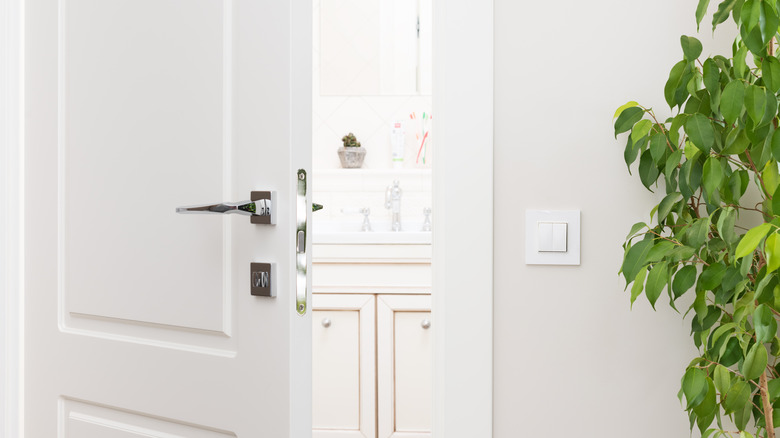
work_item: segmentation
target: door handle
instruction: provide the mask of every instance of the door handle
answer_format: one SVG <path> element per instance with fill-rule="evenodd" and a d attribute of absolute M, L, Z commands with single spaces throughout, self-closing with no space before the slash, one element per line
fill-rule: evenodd
<path fill-rule="evenodd" d="M 250 217 L 250 222 L 254 224 L 262 224 L 275 225 L 276 221 L 276 193 L 272 191 L 252 191 L 250 194 L 250 201 L 226 202 L 210 204 L 176 207 L 176 213 L 185 214 L 236 214 L 245 215 Z"/>

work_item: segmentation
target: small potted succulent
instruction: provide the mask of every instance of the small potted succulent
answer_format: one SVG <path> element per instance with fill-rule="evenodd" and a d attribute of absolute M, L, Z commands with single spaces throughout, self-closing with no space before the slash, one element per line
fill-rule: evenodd
<path fill-rule="evenodd" d="M 342 140 L 344 146 L 338 149 L 338 154 L 343 168 L 358 168 L 362 167 L 366 151 L 357 140 L 353 133 L 350 133 L 343 137 Z"/>

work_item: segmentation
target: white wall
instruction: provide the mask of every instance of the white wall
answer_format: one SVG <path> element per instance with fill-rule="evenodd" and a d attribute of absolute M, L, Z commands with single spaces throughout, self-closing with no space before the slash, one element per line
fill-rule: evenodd
<path fill-rule="evenodd" d="M 655 314 L 643 296 L 630 312 L 628 296 L 617 274 L 622 258 L 621 244 L 633 222 L 649 219 L 649 210 L 659 198 L 644 189 L 636 176 L 629 176 L 622 158 L 625 139 L 613 140 L 612 116 L 616 108 L 630 99 L 653 107 L 661 114 L 669 114 L 662 92 L 670 67 L 682 58 L 679 35 L 695 35 L 695 1 L 661 0 L 650 2 L 638 0 L 563 0 L 555 3 L 506 0 L 495 0 L 495 162 L 494 437 L 632 437 L 688 436 L 687 417 L 676 398 L 681 375 L 696 351 L 689 337 L 690 319 L 684 321 L 663 302 Z M 524 264 L 524 210 L 533 209 L 582 209 L 582 265 L 577 267 L 529 266 Z M 732 36 L 724 28 L 717 31 L 718 42 L 712 43 L 708 17 L 698 37 L 705 43 L 705 55 L 716 45 L 726 56 Z"/>

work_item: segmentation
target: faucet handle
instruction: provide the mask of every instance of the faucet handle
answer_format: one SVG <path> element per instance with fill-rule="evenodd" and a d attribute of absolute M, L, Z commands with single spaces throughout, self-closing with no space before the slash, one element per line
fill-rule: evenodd
<path fill-rule="evenodd" d="M 360 207 L 362 208 L 354 207 L 346 207 L 341 209 L 341 212 L 345 214 L 358 214 L 358 213 L 363 215 L 363 222 L 361 226 L 361 231 L 372 231 L 372 229 L 369 218 L 371 212 L 369 207 Z"/>
<path fill-rule="evenodd" d="M 431 216 L 432 211 L 431 207 L 427 207 L 423 208 L 423 213 L 425 217 L 424 220 L 421 231 L 425 231 L 424 232 L 433 230 L 432 229 Z"/>

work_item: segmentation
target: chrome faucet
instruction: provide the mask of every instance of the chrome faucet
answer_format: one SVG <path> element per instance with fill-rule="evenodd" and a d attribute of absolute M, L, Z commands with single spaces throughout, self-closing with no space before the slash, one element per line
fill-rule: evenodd
<path fill-rule="evenodd" d="M 385 208 L 392 211 L 392 231 L 401 231 L 401 220 L 400 216 L 401 208 L 401 201 L 402 191 L 399 186 L 399 181 L 395 180 L 392 185 L 387 187 L 386 196 Z"/>

